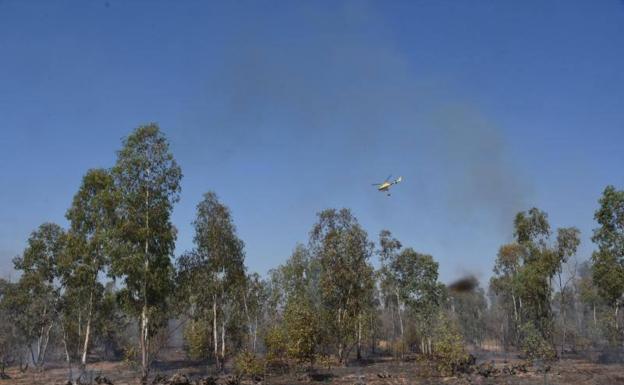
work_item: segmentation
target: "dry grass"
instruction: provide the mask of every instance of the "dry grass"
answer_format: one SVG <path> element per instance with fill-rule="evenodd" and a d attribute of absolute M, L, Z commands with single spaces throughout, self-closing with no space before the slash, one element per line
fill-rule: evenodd
<path fill-rule="evenodd" d="M 593 363 L 579 359 L 566 359 L 552 365 L 549 371 L 545 374 L 535 366 L 529 368 L 529 372 L 513 375 L 503 374 L 487 377 L 477 374 L 463 374 L 453 377 L 439 377 L 432 372 L 426 362 L 411 361 L 397 362 L 385 357 L 365 364 L 346 367 L 333 368 L 329 370 L 319 369 L 311 374 L 293 373 L 282 375 L 273 375 L 265 377 L 262 385 L 325 384 L 420 385 L 431 385 L 438 384 L 461 385 L 477 384 L 538 385 L 548 384 L 575 385 L 624 384 L 624 367 L 620 364 L 609 365 Z M 21 374 L 17 368 L 10 368 L 7 372 L 12 379 L 0 380 L 0 385 L 12 385 L 65 384 L 67 380 L 67 369 L 61 366 L 50 366 L 43 374 L 30 371 Z M 113 381 L 115 385 L 123 385 L 138 384 L 137 372 L 118 362 L 99 362 L 89 365 L 92 375 L 102 374 Z M 210 374 L 206 365 L 178 360 L 160 363 L 152 372 L 152 378 L 158 374 L 171 375 L 177 372 L 183 373 L 193 380 Z M 519 359 L 506 362 L 502 359 L 494 359 L 494 366 L 499 369 L 519 362 Z M 223 376 L 218 383 L 225 382 Z M 250 384 L 251 380 L 242 382 Z"/>

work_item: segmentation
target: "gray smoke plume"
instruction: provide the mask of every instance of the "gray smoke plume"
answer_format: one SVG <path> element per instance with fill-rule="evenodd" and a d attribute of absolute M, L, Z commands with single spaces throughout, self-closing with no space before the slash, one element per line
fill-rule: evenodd
<path fill-rule="evenodd" d="M 231 43 L 219 59 L 222 63 L 221 69 L 206 84 L 207 92 L 218 95 L 218 107 L 208 116 L 196 117 L 229 133 L 226 139 L 208 150 L 221 162 L 243 155 L 251 147 L 261 155 L 253 161 L 262 162 L 263 150 L 283 159 L 283 163 L 292 166 L 317 161 L 321 180 L 315 180 L 317 185 L 364 185 L 386 176 L 386 170 L 402 170 L 416 195 L 442 200 L 451 222 L 459 222 L 475 216 L 495 220 L 497 229 L 511 223 L 513 214 L 524 207 L 523 199 L 530 189 L 520 177 L 507 152 L 504 131 L 486 117 L 468 100 L 454 98 L 452 87 L 439 82 L 414 68 L 405 51 L 387 33 L 383 21 L 371 6 L 359 2 L 347 4 L 341 13 L 335 14 L 308 4 L 291 10 L 296 30 L 284 30 L 282 34 L 270 33 L 264 20 L 248 20 L 247 27 L 231 37 Z M 341 158 L 339 164 L 326 165 L 322 160 L 327 153 Z M 210 133 L 208 129 L 197 137 L 192 139 L 210 144 Z M 372 204 L 372 209 L 381 216 L 386 215 L 384 206 Z M 336 194 L 335 190 L 320 189 L 313 194 Z M 331 174 L 322 170 L 338 167 L 343 171 Z"/>

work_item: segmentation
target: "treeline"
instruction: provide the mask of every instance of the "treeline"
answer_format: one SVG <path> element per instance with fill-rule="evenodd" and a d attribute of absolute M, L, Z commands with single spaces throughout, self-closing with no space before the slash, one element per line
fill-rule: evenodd
<path fill-rule="evenodd" d="M 292 366 L 337 365 L 376 354 L 421 354 L 437 362 L 440 370 L 451 371 L 467 359 L 467 348 L 492 347 L 522 352 L 527 358 L 553 359 L 567 352 L 623 345 L 620 308 L 624 299 L 624 192 L 607 186 L 594 216 L 598 224 L 592 238 L 597 247 L 590 260 L 580 263 L 576 253 L 581 239 L 577 228 L 551 230 L 546 213 L 535 208 L 516 214 L 514 242 L 500 247 L 487 293 L 473 277 L 448 287 L 438 281 L 438 264 L 433 257 L 404 245 L 386 229 L 373 241 L 348 208 L 322 210 L 311 228 L 307 242 L 296 246 L 290 258 L 264 278 L 246 271 L 244 244 L 237 234 L 229 209 L 208 191 L 196 208 L 194 248 L 174 258 L 176 231 L 169 218 L 179 197 L 182 173 L 157 125 L 152 124 L 135 129 L 124 141 L 113 168 L 88 170 L 66 214 L 69 228 L 46 222 L 33 231 L 22 255 L 14 259 L 14 268 L 22 273 L 17 283 L 0 280 L 0 365 L 30 365 L 42 370 L 51 352 L 67 361 L 69 379 L 84 375 L 89 359 L 124 359 L 140 368 L 142 382 L 147 381 L 151 364 L 179 326 L 183 331 L 184 345 L 189 358 L 203 360 L 221 372 L 231 358 L 237 371 L 246 374 Z M 376 255 L 381 267 L 376 270 L 370 262 Z"/>

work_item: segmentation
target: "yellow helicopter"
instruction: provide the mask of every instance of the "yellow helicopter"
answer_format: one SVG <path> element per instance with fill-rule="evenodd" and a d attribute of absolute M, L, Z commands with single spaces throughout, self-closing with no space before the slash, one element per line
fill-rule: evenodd
<path fill-rule="evenodd" d="M 401 182 L 403 177 L 399 176 L 396 180 L 392 181 L 391 182 L 392 175 L 389 175 L 384 182 L 380 183 L 375 183 L 371 185 L 376 186 L 377 186 L 378 191 L 386 192 L 388 197 L 389 196 L 391 195 L 389 191 L 391 187 L 392 186 Z"/>

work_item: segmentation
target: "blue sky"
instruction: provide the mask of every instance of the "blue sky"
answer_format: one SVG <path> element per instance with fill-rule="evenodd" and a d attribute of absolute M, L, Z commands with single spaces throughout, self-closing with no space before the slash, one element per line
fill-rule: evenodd
<path fill-rule="evenodd" d="M 286 260 L 297 242 L 305 242 L 318 210 L 330 207 L 350 207 L 374 240 L 381 229 L 388 228 L 404 243 L 439 260 L 441 279 L 446 282 L 468 272 L 488 279 L 498 247 L 511 239 L 513 213 L 536 206 L 548 212 L 553 227 L 574 225 L 582 229 L 583 239 L 579 260 L 591 255 L 593 216 L 602 189 L 609 183 L 624 188 L 624 3 L 620 1 L 490 1 L 322 2 L 78 1 L 0 1 L 0 276 L 13 275 L 10 260 L 22 251 L 29 233 L 42 222 L 51 221 L 66 225 L 64 214 L 87 169 L 112 166 L 123 137 L 141 123 L 158 122 L 184 172 L 181 200 L 172 215 L 179 232 L 176 254 L 193 247 L 191 222 L 202 193 L 213 189 L 230 208 L 246 248 L 248 270 L 264 273 Z M 369 186 L 391 173 L 405 177 L 389 199 Z"/>

